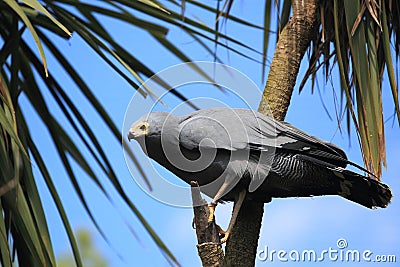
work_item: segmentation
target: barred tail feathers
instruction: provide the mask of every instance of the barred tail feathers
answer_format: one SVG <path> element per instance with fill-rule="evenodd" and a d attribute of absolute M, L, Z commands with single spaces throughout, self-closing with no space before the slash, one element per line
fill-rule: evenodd
<path fill-rule="evenodd" d="M 340 168 L 333 171 L 336 176 L 340 178 L 340 182 L 339 187 L 337 194 L 349 200 L 357 203 L 371 209 L 377 207 L 386 208 L 390 202 L 392 198 L 392 194 L 391 190 L 387 185 L 380 182 L 358 174 L 351 171 Z"/>

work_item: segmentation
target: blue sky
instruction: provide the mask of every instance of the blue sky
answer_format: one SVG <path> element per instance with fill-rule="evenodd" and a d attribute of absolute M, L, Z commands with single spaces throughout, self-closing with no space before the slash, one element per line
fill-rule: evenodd
<path fill-rule="evenodd" d="M 399 127 L 390 120 L 386 125 L 387 158 L 388 168 L 383 175 L 383 181 L 392 187 L 394 197 L 388 209 L 369 210 L 339 197 L 327 197 L 276 199 L 265 205 L 265 211 L 258 249 L 293 250 L 314 249 L 319 252 L 330 247 L 336 248 L 336 242 L 340 237 L 347 240 L 349 249 L 370 250 L 377 254 L 395 254 L 400 261 L 400 204 L 396 197 L 400 189 Z M 31 107 L 27 103 L 23 112 L 30 118 L 28 122 L 36 143 L 43 153 L 69 215 L 74 228 L 88 228 L 92 233 L 100 250 L 112 266 L 169 266 L 154 243 L 135 217 L 123 203 L 99 169 L 95 170 L 111 197 L 113 205 L 78 166 L 74 165 L 80 184 L 85 190 L 85 196 L 97 220 L 109 239 L 109 244 L 98 234 L 79 201 L 67 176 L 46 131 Z M 181 208 L 164 204 L 151 198 L 136 184 L 125 163 L 122 149 L 77 88 L 65 75 L 48 52 L 49 71 L 57 76 L 81 109 L 109 157 L 126 192 L 183 266 L 201 266 L 197 254 L 195 233 L 191 226 L 193 211 L 189 208 Z M 69 41 L 54 39 L 67 55 L 71 63 L 76 66 L 122 132 L 125 112 L 135 91 L 83 43 L 79 36 L 74 35 Z M 354 130 L 350 139 L 339 131 L 335 120 L 330 120 L 323 108 L 317 92 L 312 96 L 309 82 L 300 96 L 296 86 L 286 119 L 297 127 L 311 134 L 332 142 L 345 150 L 350 160 L 362 165 L 362 159 Z M 108 19 L 103 19 L 104 25 L 113 32 L 113 36 L 156 72 L 181 62 L 158 45 L 144 32 Z M 40 176 L 38 168 L 33 167 L 48 218 L 56 253 L 61 254 L 70 249 L 68 241 L 55 208 Z M 261 65 L 250 61 L 225 50 L 220 47 L 218 51 L 224 62 L 247 75 L 259 88 L 263 88 L 261 77 Z M 168 38 L 187 53 L 193 60 L 213 60 L 212 56 L 198 46 L 177 27 L 168 32 Z M 231 106 L 241 106 L 240 102 L 207 86 L 198 86 L 194 89 L 182 87 L 182 91 L 189 98 L 200 95 L 209 96 Z M 225 28 L 227 32 L 260 49 L 262 45 L 262 32 L 239 27 L 234 23 L 228 22 Z M 244 1 L 237 1 L 231 12 L 261 25 L 263 13 L 258 0 L 244 6 Z M 320 74 L 320 92 L 331 116 L 335 118 L 331 84 L 326 84 Z M 219 223 L 225 228 L 229 221 L 232 204 L 218 205 L 216 216 Z M 389 85 L 385 78 L 383 89 L 385 119 L 391 115 L 393 107 Z M 44 93 L 52 112 L 61 121 L 65 121 L 48 93 Z M 187 9 L 188 14 L 197 16 L 210 25 L 213 18 L 202 14 L 195 9 Z M 252 109 L 257 109 L 261 95 L 246 96 Z M 338 74 L 334 70 L 331 82 L 338 89 Z M 145 160 L 142 152 L 132 143 L 135 153 L 141 160 Z M 272 35 L 268 59 L 272 58 L 274 35 Z M 144 112 L 139 106 L 132 117 L 140 117 Z M 303 61 L 300 77 L 305 73 L 307 62 Z M 256 266 L 268 266 L 270 262 L 257 261 Z M 341 265 L 326 260 L 322 266 Z M 143 99 L 143 105 L 151 105 L 152 99 Z M 295 266 L 308 266 L 309 263 L 289 263 Z M 179 179 L 165 171 L 170 180 Z M 170 107 L 177 100 L 168 97 Z M 360 263 L 346 263 L 346 266 L 360 266 Z M 71 127 L 66 126 L 72 136 L 76 136 Z M 241 93 L 246 94 L 245 88 L 238 88 Z M 90 155 L 81 145 L 84 155 Z M 22 95 L 21 102 L 28 103 Z"/>

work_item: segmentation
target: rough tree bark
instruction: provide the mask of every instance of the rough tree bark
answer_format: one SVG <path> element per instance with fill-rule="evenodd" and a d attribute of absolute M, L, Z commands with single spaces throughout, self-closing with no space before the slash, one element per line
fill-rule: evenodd
<path fill-rule="evenodd" d="M 317 12 L 318 0 L 293 0 L 292 5 L 293 15 L 280 34 L 273 59 L 270 67 L 270 71 L 259 108 L 259 112 L 266 114 L 270 109 L 273 115 L 276 120 L 284 120 L 288 108 L 293 90 L 297 77 L 301 61 L 310 43 L 312 37 L 316 32 L 314 28 L 317 21 Z"/>
<path fill-rule="evenodd" d="M 314 25 L 316 25 L 318 0 L 292 0 L 292 16 L 280 34 L 273 59 L 270 68 L 268 78 L 259 107 L 259 112 L 268 115 L 272 112 L 273 116 L 276 120 L 284 120 L 295 84 L 301 61 L 310 43 L 312 36 L 315 32 Z M 264 208 L 262 203 L 245 202 L 240 210 L 235 226 L 227 243 L 225 251 L 225 266 L 239 266 L 241 267 L 254 266 L 255 262 L 258 242 Z"/>
<path fill-rule="evenodd" d="M 208 204 L 201 196 L 199 187 L 197 181 L 191 181 L 191 191 L 194 215 L 194 224 L 196 228 L 196 234 L 198 242 L 197 248 L 199 256 L 202 262 L 202 267 L 219 267 L 223 266 L 223 262 L 224 256 L 221 244 L 220 245 L 219 232 L 214 220 L 214 222 L 210 224 L 208 223 L 209 211 Z"/>

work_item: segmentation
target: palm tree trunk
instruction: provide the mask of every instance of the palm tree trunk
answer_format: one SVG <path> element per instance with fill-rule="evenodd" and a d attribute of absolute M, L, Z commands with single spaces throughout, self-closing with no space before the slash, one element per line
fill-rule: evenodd
<path fill-rule="evenodd" d="M 259 108 L 259 112 L 269 115 L 271 111 L 275 120 L 284 120 L 287 111 L 299 69 L 301 61 L 308 47 L 312 37 L 315 31 L 314 26 L 317 19 L 317 10 L 318 0 L 292 0 L 292 6 L 293 14 L 289 21 L 280 33 L 274 56 L 271 64 L 268 78 Z M 225 253 L 225 265 L 230 267 L 235 266 L 246 267 L 255 265 L 256 254 L 263 213 L 263 203 L 245 202 L 240 210 L 235 226 L 227 243 Z"/>
<path fill-rule="evenodd" d="M 317 19 L 317 10 L 318 0 L 294 0 L 292 3 L 293 15 L 280 34 L 273 59 L 271 64 L 268 78 L 259 108 L 259 112 L 267 114 L 271 111 L 275 120 L 284 120 L 290 101 L 291 97 L 296 81 L 301 61 L 310 43 L 312 36 L 316 33 L 314 26 Z"/>

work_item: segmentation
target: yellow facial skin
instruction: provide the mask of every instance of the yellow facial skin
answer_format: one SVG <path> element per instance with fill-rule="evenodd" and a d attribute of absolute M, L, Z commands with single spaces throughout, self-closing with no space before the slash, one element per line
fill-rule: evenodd
<path fill-rule="evenodd" d="M 129 140 L 141 137 L 142 136 L 146 136 L 148 133 L 149 126 L 148 122 L 138 122 L 130 128 L 129 132 L 128 137 Z"/>

